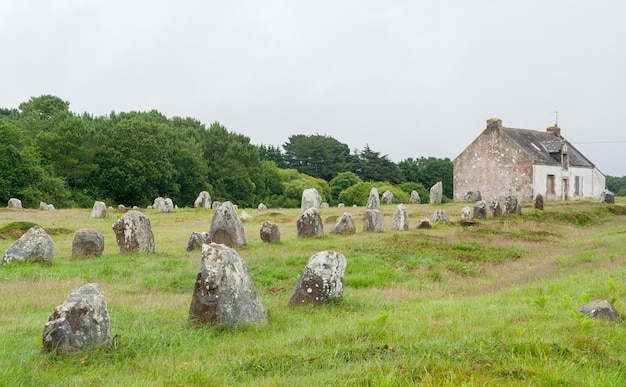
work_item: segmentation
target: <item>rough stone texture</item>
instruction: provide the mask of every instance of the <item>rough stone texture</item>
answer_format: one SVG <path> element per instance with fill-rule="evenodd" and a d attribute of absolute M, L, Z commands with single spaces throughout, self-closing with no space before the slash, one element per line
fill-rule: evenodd
<path fill-rule="evenodd" d="M 280 231 L 278 226 L 275 222 L 269 221 L 263 221 L 260 227 L 260 238 L 263 242 L 270 243 L 276 243 L 280 242 L 280 236 L 281 238 Z"/>
<path fill-rule="evenodd" d="M 8 202 L 8 204 L 7 208 L 16 209 L 22 209 L 22 203 L 20 199 L 14 198 L 10 198 Z"/>
<path fill-rule="evenodd" d="M 305 213 L 304 212 L 311 208 L 320 209 L 321 207 L 322 199 L 320 195 L 317 190 L 313 188 L 309 188 L 304 190 L 302 194 L 301 205 L 301 212 Z"/>
<path fill-rule="evenodd" d="M 258 206 L 258 210 L 261 211 L 265 211 L 267 210 L 267 206 L 263 203 L 260 203 Z"/>
<path fill-rule="evenodd" d="M 340 253 L 332 251 L 322 251 L 312 256 L 305 268 L 297 284 L 289 301 L 291 305 L 318 304 L 325 302 L 331 299 L 341 299 L 343 295 L 343 280 L 347 262 L 346 258 Z"/>
<path fill-rule="evenodd" d="M 55 208 L 53 204 L 47 204 L 44 209 L 44 210 L 49 211 L 51 210 L 55 210 Z"/>
<path fill-rule="evenodd" d="M 211 239 L 209 236 L 208 232 L 192 232 L 187 246 L 186 251 L 194 251 L 192 250 L 202 249 L 202 245 L 211 243 Z"/>
<path fill-rule="evenodd" d="M 601 194 L 600 201 L 601 199 L 601 202 L 609 204 L 615 204 L 614 193 L 610 191 L 607 189 L 605 189 Z"/>
<path fill-rule="evenodd" d="M 323 224 L 318 208 L 313 207 L 303 212 L 297 220 L 297 238 L 318 237 L 324 237 Z"/>
<path fill-rule="evenodd" d="M 97 257 L 101 255 L 104 249 L 104 237 L 102 233 L 94 229 L 80 229 L 75 232 L 72 247 L 72 256 L 92 256 Z"/>
<path fill-rule="evenodd" d="M 437 211 L 436 209 L 433 215 L 433 224 L 443 223 L 444 224 L 449 222 L 449 218 L 446 211 L 442 209 L 438 209 Z"/>
<path fill-rule="evenodd" d="M 46 210 L 47 204 L 46 202 L 40 201 L 39 208 L 39 210 Z"/>
<path fill-rule="evenodd" d="M 124 210 L 126 209 L 125 205 L 121 204 L 119 204 L 117 208 L 119 209 L 117 210 Z"/>
<path fill-rule="evenodd" d="M 330 233 L 335 234 L 352 234 L 356 233 L 356 223 L 352 215 L 348 212 L 344 212 L 337 220 L 334 225 Z"/>
<path fill-rule="evenodd" d="M 147 252 L 154 252 L 155 247 L 154 242 L 154 238 L 149 218 L 139 211 L 135 210 L 130 210 L 113 224 L 112 228 L 116 236 L 116 241 L 120 249 L 120 253 Z"/>
<path fill-rule="evenodd" d="M 242 222 L 246 222 L 249 221 L 253 219 L 252 215 L 251 215 L 246 211 L 244 210 L 241 212 L 240 219 Z"/>
<path fill-rule="evenodd" d="M 476 202 L 473 209 L 473 218 L 476 219 L 486 219 L 487 217 L 487 204 L 486 202 L 481 200 L 481 201 Z"/>
<path fill-rule="evenodd" d="M 95 201 L 90 215 L 90 218 L 106 218 L 107 216 L 107 208 L 105 203 L 101 201 Z"/>
<path fill-rule="evenodd" d="M 224 244 L 230 247 L 242 246 L 247 244 L 243 225 L 237 214 L 235 207 L 229 200 L 220 205 L 212 219 L 209 235 L 213 243 Z"/>
<path fill-rule="evenodd" d="M 3 255 L 2 264 L 7 264 L 13 261 L 45 261 L 53 258 L 55 251 L 55 246 L 51 237 L 46 233 L 44 229 L 39 226 L 35 226 L 30 229 L 10 246 Z"/>
<path fill-rule="evenodd" d="M 366 205 L 366 209 L 375 210 L 376 210 L 380 209 L 380 202 L 378 190 L 376 187 L 372 187 L 369 194 L 368 200 Z"/>
<path fill-rule="evenodd" d="M 363 220 L 363 232 L 381 232 L 383 227 L 383 223 L 384 213 L 377 209 L 366 209 L 365 214 Z"/>
<path fill-rule="evenodd" d="M 466 206 L 462 208 L 461 213 L 460 219 L 463 221 L 464 220 L 471 220 L 472 218 L 472 210 L 467 206 Z"/>
<path fill-rule="evenodd" d="M 409 228 L 409 222 L 408 213 L 405 204 L 399 204 L 394 212 L 392 219 L 392 225 L 391 227 L 393 231 L 407 231 Z"/>
<path fill-rule="evenodd" d="M 382 195 L 382 203 L 385 204 L 392 204 L 393 200 L 393 194 L 390 190 L 386 190 Z"/>
<path fill-rule="evenodd" d="M 152 208 L 157 211 L 169 213 L 173 212 L 174 206 L 172 200 L 168 198 L 157 197 L 154 201 Z"/>
<path fill-rule="evenodd" d="M 210 194 L 206 191 L 201 191 L 194 202 L 194 208 L 199 208 L 210 209 L 211 207 L 211 198 Z"/>
<path fill-rule="evenodd" d="M 502 206 L 499 199 L 495 196 L 490 203 L 490 208 L 492 217 L 500 217 L 502 214 Z"/>
<path fill-rule="evenodd" d="M 232 326 L 240 324 L 263 324 L 267 322 L 267 314 L 258 296 L 246 263 L 235 250 L 222 244 L 211 243 L 203 245 L 201 266 L 196 278 L 189 314 L 190 319 L 200 323 L 221 326 Z"/>
<path fill-rule="evenodd" d="M 222 204 L 222 202 L 218 201 L 213 201 L 212 204 L 212 208 L 213 210 L 217 210 Z"/>
<path fill-rule="evenodd" d="M 430 189 L 430 204 L 440 204 L 442 201 L 442 182 L 437 182 L 437 183 L 433 185 Z"/>
<path fill-rule="evenodd" d="M 339 203 L 337 207 L 340 208 L 344 208 L 345 206 L 345 204 L 343 203 Z"/>
<path fill-rule="evenodd" d="M 535 209 L 542 210 L 543 212 L 544 208 L 544 200 L 542 195 L 541 194 L 537 194 L 533 199 L 533 205 Z"/>
<path fill-rule="evenodd" d="M 509 191 L 506 196 L 505 194 L 504 203 L 505 214 L 516 214 L 521 215 L 521 204 L 519 200 L 518 195 L 514 191 Z"/>
<path fill-rule="evenodd" d="M 607 300 L 596 300 L 583 305 L 578 309 L 578 313 L 584 314 L 592 318 L 599 319 L 606 319 L 612 321 L 619 322 L 623 322 L 621 317 L 611 302 Z"/>
<path fill-rule="evenodd" d="M 464 201 L 469 202 L 475 202 L 483 200 L 481 194 L 479 190 L 475 190 L 477 191 L 473 191 L 467 192 L 464 196 Z"/>
<path fill-rule="evenodd" d="M 104 292 L 98 284 L 92 283 L 73 290 L 67 299 L 55 308 L 53 313 L 44 327 L 42 342 L 44 350 L 51 351 L 65 355 L 79 351 L 108 346 L 111 335 L 111 327 Z"/>
<path fill-rule="evenodd" d="M 423 218 L 418 221 L 417 226 L 418 229 L 430 229 L 432 228 L 432 224 L 430 219 L 428 218 Z"/>
<path fill-rule="evenodd" d="M 421 203 L 421 199 L 418 192 L 415 190 L 414 189 L 411 193 L 410 198 L 410 204 L 419 204 Z"/>

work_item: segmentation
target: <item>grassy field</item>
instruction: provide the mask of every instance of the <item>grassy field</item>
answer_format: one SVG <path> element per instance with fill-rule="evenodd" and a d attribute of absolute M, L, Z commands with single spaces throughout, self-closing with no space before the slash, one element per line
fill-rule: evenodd
<path fill-rule="evenodd" d="M 246 260 L 270 321 L 266 326 L 233 328 L 199 327 L 188 322 L 188 312 L 201 253 L 184 251 L 192 231 L 208 231 L 213 211 L 181 208 L 170 214 L 143 211 L 152 221 L 156 253 L 120 255 L 111 226 L 123 213 L 110 211 L 107 219 L 89 219 L 90 209 L 45 211 L 31 210 L 0 210 L 0 253 L 5 251 L 25 227 L 14 222 L 31 222 L 43 226 L 56 243 L 56 253 L 51 263 L 13 263 L 0 267 L 0 385 L 50 386 L 169 386 L 173 385 L 336 386 L 468 385 L 513 386 L 626 386 L 626 326 L 587 318 L 575 312 L 582 303 L 598 299 L 610 299 L 621 313 L 626 313 L 626 202 L 610 205 L 587 202 L 562 203 L 548 202 L 543 213 L 524 206 L 522 216 L 490 218 L 467 228 L 455 223 L 464 204 L 408 205 L 411 230 L 403 232 L 391 232 L 391 216 L 396 206 L 383 206 L 386 224 L 382 233 L 361 233 L 363 208 L 321 209 L 326 235 L 318 239 L 297 239 L 295 225 L 300 209 L 258 211 L 246 209 L 255 219 L 244 224 L 248 244 L 236 250 Z M 91 282 L 98 282 L 105 291 L 114 339 L 110 348 L 61 357 L 41 351 L 43 327 L 54 309 L 75 288 Z M 290 307 L 287 301 L 309 257 L 322 250 L 340 251 L 348 259 L 343 300 L 320 306 Z M 71 247 L 74 231 L 82 228 L 98 228 L 105 236 L 105 252 L 100 258 L 72 258 Z M 357 219 L 358 233 L 346 236 L 328 234 L 335 220 L 346 210 Z M 422 231 L 414 228 L 420 218 L 430 217 L 436 208 L 446 209 L 453 223 Z M 283 241 L 273 246 L 260 242 L 259 225 L 266 219 L 278 223 Z"/>

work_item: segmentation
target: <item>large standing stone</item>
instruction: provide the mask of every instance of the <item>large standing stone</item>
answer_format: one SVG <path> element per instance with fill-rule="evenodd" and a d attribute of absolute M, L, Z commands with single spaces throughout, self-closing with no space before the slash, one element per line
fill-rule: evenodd
<path fill-rule="evenodd" d="M 390 190 L 386 190 L 382 195 L 382 203 L 385 204 L 392 204 L 393 200 L 393 194 Z"/>
<path fill-rule="evenodd" d="M 419 204 L 421 203 L 421 199 L 418 192 L 415 190 L 414 189 L 411 193 L 410 198 L 410 204 Z"/>
<path fill-rule="evenodd" d="M 69 354 L 79 351 L 108 346 L 111 334 L 111 327 L 104 292 L 98 284 L 92 283 L 73 290 L 67 299 L 55 308 L 44 328 L 42 341 L 44 350 L 53 351 L 59 354 Z"/>
<path fill-rule="evenodd" d="M 442 182 L 437 182 L 437 183 L 433 185 L 430 189 L 430 204 L 440 204 L 442 201 Z"/>
<path fill-rule="evenodd" d="M 321 207 L 322 199 L 320 195 L 317 190 L 313 188 L 309 188 L 304 190 L 302 194 L 301 205 L 301 212 L 304 212 L 311 208 L 320 209 Z"/>
<path fill-rule="evenodd" d="M 101 255 L 104 249 L 104 237 L 102 233 L 94 229 L 80 229 L 75 232 L 72 247 L 72 256 L 93 256 L 97 257 Z"/>
<path fill-rule="evenodd" d="M 366 209 L 375 210 L 381 209 L 380 208 L 380 200 L 378 190 L 376 187 L 372 187 L 369 194 L 368 200 L 366 205 Z"/>
<path fill-rule="evenodd" d="M 601 199 L 601 202 L 609 204 L 615 204 L 614 193 L 607 189 L 604 189 L 601 194 L 600 201 Z"/>
<path fill-rule="evenodd" d="M 229 200 L 220 205 L 212 219 L 211 226 L 209 232 L 209 236 L 213 243 L 224 244 L 230 247 L 242 246 L 247 244 L 243 225 L 237 214 L 237 212 L 234 206 Z"/>
<path fill-rule="evenodd" d="M 31 228 L 8 248 L 4 254 L 2 260 L 3 265 L 11 262 L 12 261 L 44 261 L 52 259 L 55 252 L 55 246 L 53 241 L 50 236 L 46 233 L 44 229 L 39 226 L 35 226 Z"/>
<path fill-rule="evenodd" d="M 405 231 L 409 229 L 409 222 L 408 213 L 404 204 L 399 204 L 394 212 L 392 219 L 392 227 L 391 227 L 393 231 Z"/>
<path fill-rule="evenodd" d="M 382 231 L 384 214 L 383 212 L 377 209 L 366 209 L 365 214 L 363 220 L 363 232 L 378 232 Z"/>
<path fill-rule="evenodd" d="M 356 223 L 354 219 L 350 213 L 344 212 L 337 220 L 334 225 L 330 233 L 337 234 L 352 234 L 356 233 Z"/>
<path fill-rule="evenodd" d="M 116 241 L 120 249 L 120 253 L 149 252 L 154 252 L 155 247 L 153 234 L 150 219 L 138 210 L 130 210 L 114 223 L 112 227 L 116 237 Z"/>
<path fill-rule="evenodd" d="M 156 197 L 154 201 L 152 208 L 157 211 L 169 213 L 173 212 L 174 206 L 172 200 L 169 198 Z"/>
<path fill-rule="evenodd" d="M 487 217 L 487 204 L 486 202 L 481 200 L 481 201 L 476 202 L 473 209 L 473 218 L 476 219 L 486 219 Z"/>
<path fill-rule="evenodd" d="M 90 215 L 90 218 L 106 218 L 107 216 L 107 208 L 105 203 L 101 201 L 95 201 Z"/>
<path fill-rule="evenodd" d="M 533 204 L 535 209 L 544 211 L 544 200 L 543 196 L 539 193 L 533 198 Z"/>
<path fill-rule="evenodd" d="M 599 319 L 605 319 L 616 322 L 622 322 L 622 319 L 614 306 L 610 301 L 606 300 L 596 300 L 583 305 L 579 308 L 578 312 L 586 315 L 592 318 Z"/>
<path fill-rule="evenodd" d="M 505 196 L 504 200 L 505 214 L 516 214 L 521 215 L 521 204 L 518 196 L 515 192 L 511 190 Z"/>
<path fill-rule="evenodd" d="M 341 299 L 343 295 L 343 280 L 347 262 L 346 257 L 337 252 L 331 251 L 322 251 L 312 256 L 305 268 L 297 284 L 289 301 L 291 305 L 313 304 L 317 304 L 325 302 L 331 299 Z"/>
<path fill-rule="evenodd" d="M 22 203 L 20 199 L 14 198 L 10 198 L 8 202 L 8 208 L 15 209 L 22 209 Z"/>
<path fill-rule="evenodd" d="M 207 232 L 192 232 L 187 246 L 186 251 L 192 251 L 197 249 L 201 249 L 203 244 L 207 244 L 211 243 L 211 239 Z"/>
<path fill-rule="evenodd" d="M 492 216 L 493 217 L 500 217 L 502 214 L 502 206 L 499 199 L 495 197 L 491 200 L 490 204 L 490 208 Z"/>
<path fill-rule="evenodd" d="M 203 245 L 201 266 L 196 279 L 189 311 L 190 319 L 202 323 L 221 326 L 231 326 L 241 324 L 264 324 L 267 320 L 266 312 L 257 294 L 246 263 L 235 250 L 222 244 L 211 243 Z"/>
<path fill-rule="evenodd" d="M 206 191 L 201 191 L 198 196 L 194 202 L 194 208 L 199 208 L 210 209 L 211 207 L 211 198 L 210 194 Z"/>
<path fill-rule="evenodd" d="M 263 221 L 260 227 L 260 238 L 263 242 L 270 243 L 276 243 L 280 242 L 281 237 L 280 232 L 278 225 L 274 222 L 270 221 Z"/>
<path fill-rule="evenodd" d="M 433 224 L 443 223 L 444 224 L 449 222 L 449 218 L 446 211 L 442 209 L 438 209 L 437 211 L 436 209 L 433 215 Z"/>
<path fill-rule="evenodd" d="M 297 220 L 297 238 L 318 237 L 324 237 L 323 223 L 319 212 L 317 208 L 313 207 L 303 212 Z"/>

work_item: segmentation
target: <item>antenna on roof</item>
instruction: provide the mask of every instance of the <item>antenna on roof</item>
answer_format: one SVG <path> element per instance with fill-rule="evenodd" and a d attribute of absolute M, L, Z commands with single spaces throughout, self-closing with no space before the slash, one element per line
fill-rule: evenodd
<path fill-rule="evenodd" d="M 555 114 L 555 126 L 558 127 L 558 111 L 554 111 L 556 112 L 552 112 L 552 114 Z"/>

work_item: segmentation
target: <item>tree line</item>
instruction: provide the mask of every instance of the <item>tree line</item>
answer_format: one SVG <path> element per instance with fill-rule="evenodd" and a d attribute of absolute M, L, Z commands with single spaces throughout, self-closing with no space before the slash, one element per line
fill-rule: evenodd
<path fill-rule="evenodd" d="M 351 152 L 348 146 L 327 135 L 291 135 L 283 146 L 251 144 L 249 137 L 229 131 L 217 121 L 207 127 L 195 118 L 167 117 L 155 110 L 147 112 L 124 112 L 95 117 L 87 113 L 77 114 L 70 111 L 68 102 L 51 95 L 42 95 L 21 103 L 18 108 L 0 108 L 0 198 L 5 203 L 12 197 L 19 198 L 25 207 L 37 207 L 41 200 L 59 207 L 91 207 L 96 199 L 111 205 L 118 204 L 148 206 L 157 196 L 170 197 L 178 206 L 191 206 L 200 191 L 207 190 L 214 200 L 224 201 L 229 200 L 243 207 L 256 207 L 261 201 L 270 207 L 299 207 L 303 189 L 315 187 L 329 204 L 365 205 L 370 187 L 390 189 L 399 202 L 408 202 L 410 191 L 417 190 L 423 201 L 428 199 L 427 188 L 442 180 L 444 196 L 452 198 L 452 164 L 450 160 L 431 157 L 408 158 L 397 163 L 369 147 Z"/>

